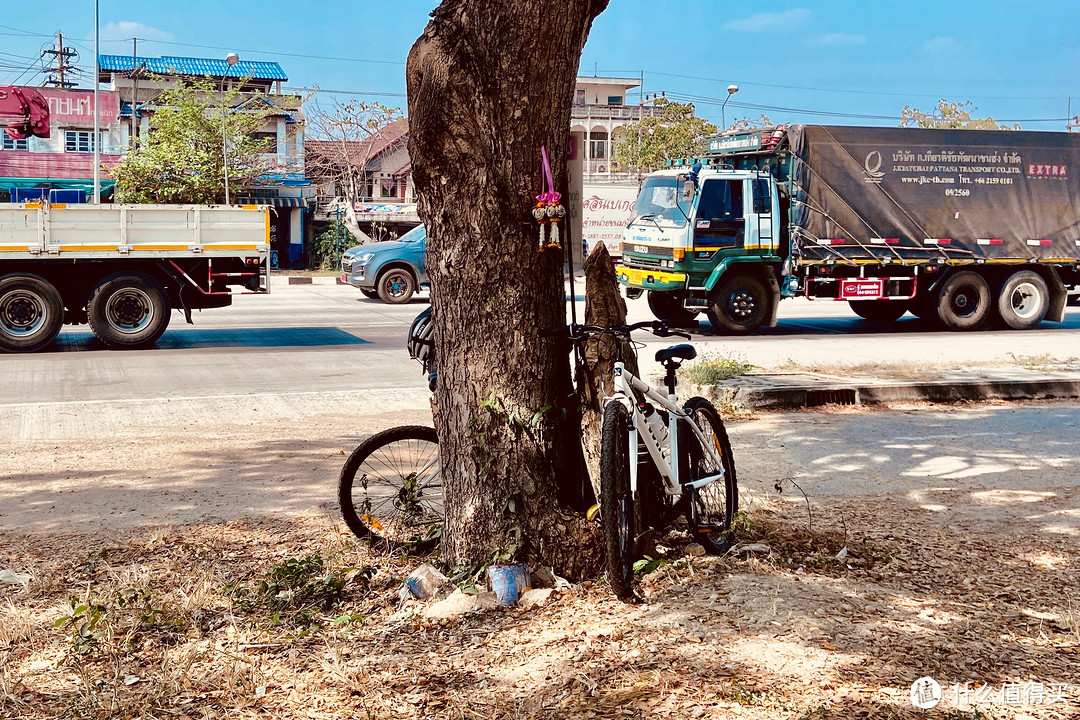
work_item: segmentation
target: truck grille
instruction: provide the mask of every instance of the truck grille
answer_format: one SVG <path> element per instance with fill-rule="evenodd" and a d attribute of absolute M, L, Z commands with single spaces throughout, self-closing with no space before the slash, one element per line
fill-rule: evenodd
<path fill-rule="evenodd" d="M 658 258 L 644 257 L 637 256 L 633 257 L 629 257 L 624 254 L 621 262 L 625 267 L 644 269 L 662 269 L 662 259 Z"/>

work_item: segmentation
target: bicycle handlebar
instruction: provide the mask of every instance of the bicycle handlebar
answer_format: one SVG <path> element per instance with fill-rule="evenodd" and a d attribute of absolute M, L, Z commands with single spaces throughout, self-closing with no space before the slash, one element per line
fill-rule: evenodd
<path fill-rule="evenodd" d="M 676 336 L 692 339 L 687 334 L 674 332 L 674 328 L 685 329 L 692 329 L 697 328 L 697 321 L 680 321 L 652 320 L 625 325 L 604 326 L 579 324 L 573 324 L 539 332 L 540 336 L 544 337 L 567 336 L 572 342 L 579 342 L 592 337 L 608 334 L 629 338 L 630 333 L 637 330 L 648 329 L 654 334 L 661 337 Z"/>

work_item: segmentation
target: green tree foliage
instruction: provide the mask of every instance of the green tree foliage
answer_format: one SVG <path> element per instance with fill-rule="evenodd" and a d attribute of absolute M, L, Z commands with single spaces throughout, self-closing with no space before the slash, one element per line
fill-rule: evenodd
<path fill-rule="evenodd" d="M 661 114 L 656 117 L 647 117 L 617 129 L 613 135 L 613 158 L 623 172 L 648 172 L 665 166 L 667 160 L 701 155 L 706 151 L 708 137 L 718 132 L 717 126 L 694 115 L 694 105 L 674 102 L 660 96 L 651 102 L 653 106 L 661 108 Z"/>
<path fill-rule="evenodd" d="M 901 115 L 901 127 L 935 128 L 948 129 L 964 129 L 1019 130 L 1020 124 L 1009 125 L 997 123 L 992 117 L 980 118 L 972 118 L 970 111 L 976 109 L 970 100 L 960 103 L 947 101 L 943 98 L 938 101 L 937 108 L 931 113 L 924 112 L 910 106 L 905 106 Z"/>
<path fill-rule="evenodd" d="M 176 203 L 211 204 L 223 202 L 225 197 L 223 153 L 223 136 L 227 142 L 229 183 L 231 193 L 248 184 L 269 168 L 262 155 L 268 151 L 267 142 L 252 137 L 263 125 L 272 108 L 259 100 L 257 94 L 241 93 L 233 88 L 219 95 L 217 84 L 209 80 L 191 80 L 163 91 L 154 102 L 156 108 L 151 119 L 151 129 L 110 173 L 116 180 L 116 200 L 127 203 Z"/>

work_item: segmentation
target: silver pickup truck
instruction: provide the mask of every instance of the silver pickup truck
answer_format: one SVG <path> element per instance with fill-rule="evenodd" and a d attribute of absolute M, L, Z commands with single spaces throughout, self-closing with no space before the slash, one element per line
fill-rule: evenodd
<path fill-rule="evenodd" d="M 369 298 L 377 298 L 387 303 L 402 304 L 410 301 L 418 289 L 427 288 L 429 280 L 425 270 L 426 232 L 424 225 L 419 225 L 403 235 L 399 240 L 357 246 L 346 250 L 342 258 L 342 281 L 358 288 Z"/>

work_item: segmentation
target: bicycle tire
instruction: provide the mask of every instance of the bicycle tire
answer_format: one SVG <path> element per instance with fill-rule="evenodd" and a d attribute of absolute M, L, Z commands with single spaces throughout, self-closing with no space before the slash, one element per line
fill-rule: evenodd
<path fill-rule="evenodd" d="M 384 549 L 388 552 L 400 547 L 408 547 L 419 552 L 428 552 L 437 546 L 441 538 L 444 510 L 437 435 L 434 428 L 423 426 L 399 426 L 373 435 L 360 444 L 348 458 L 340 474 L 338 488 L 339 505 L 346 524 L 356 536 Z"/>
<path fill-rule="evenodd" d="M 712 403 L 701 397 L 693 397 L 685 404 L 684 410 L 709 439 L 710 435 L 719 453 L 724 474 L 724 483 L 714 482 L 701 488 L 684 488 L 684 494 L 689 493 L 686 515 L 692 536 L 710 553 L 717 554 L 726 551 L 732 544 L 732 523 L 738 508 L 738 489 L 735 465 L 729 438 L 722 420 Z M 715 462 L 704 452 L 696 435 L 681 421 L 680 426 L 680 474 L 684 481 L 693 481 L 716 472 Z"/>
<path fill-rule="evenodd" d="M 600 468 L 601 501 L 600 506 L 605 549 L 608 583 L 619 598 L 633 598 L 633 568 L 635 557 L 635 523 L 634 502 L 630 492 L 628 412 L 623 404 L 614 400 L 607 403 L 604 409 L 602 430 Z"/>

